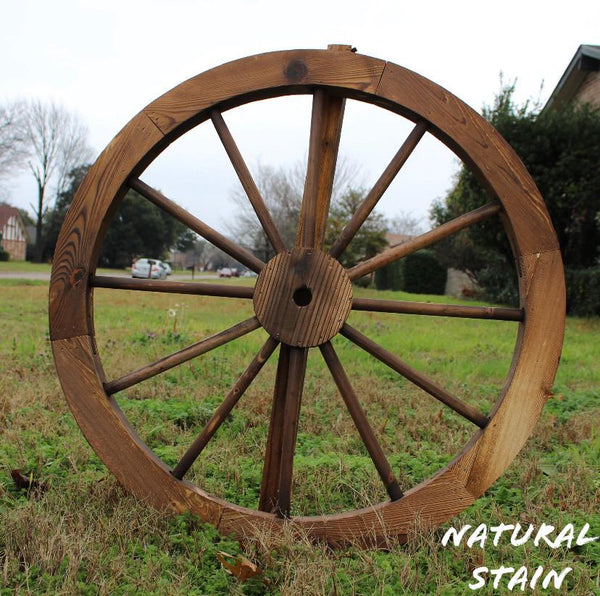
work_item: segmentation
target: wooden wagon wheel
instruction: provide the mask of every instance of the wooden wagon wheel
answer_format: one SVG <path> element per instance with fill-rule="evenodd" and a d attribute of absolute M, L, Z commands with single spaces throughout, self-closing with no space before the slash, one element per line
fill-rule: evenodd
<path fill-rule="evenodd" d="M 509 146 L 487 122 L 446 90 L 400 66 L 351 52 L 347 46 L 332 46 L 327 50 L 303 50 L 268 53 L 231 62 L 194 77 L 154 101 L 131 120 L 102 153 L 84 181 L 67 216 L 57 244 L 50 289 L 50 323 L 53 351 L 60 381 L 76 420 L 95 451 L 128 490 L 158 507 L 178 511 L 191 510 L 226 533 L 240 535 L 267 528 L 278 528 L 290 514 L 293 458 L 308 350 L 318 346 L 391 499 L 356 512 L 291 518 L 306 531 L 333 544 L 350 540 L 379 541 L 385 536 L 405 537 L 416 516 L 437 525 L 466 508 L 494 482 L 516 455 L 529 436 L 550 391 L 558 363 L 564 327 L 564 279 L 558 243 L 542 200 L 529 174 Z M 519 328 L 512 364 L 496 404 L 488 416 L 460 400 L 347 323 L 350 310 L 514 320 Z M 352 281 L 469 226 L 491 217 L 500 217 L 511 243 L 519 276 L 520 308 L 484 308 L 353 298 Z M 330 340 L 339 333 L 474 424 L 474 436 L 452 462 L 429 479 L 403 493 Z M 92 304 L 94 287 L 212 295 L 253 300 L 256 316 L 121 378 L 106 380 L 95 344 Z M 233 340 L 262 326 L 270 336 L 175 468 L 170 470 L 140 439 L 113 399 L 114 393 Z M 430 134 L 443 142 L 479 176 L 495 200 L 347 270 L 337 260 L 424 134 Z M 255 288 L 111 278 L 95 275 L 97 259 L 107 226 L 126 190 L 134 189 L 259 275 Z M 139 179 L 147 166 L 173 141 L 195 126 L 211 119 L 277 256 L 266 263 L 222 235 Z M 222 112 L 250 102 L 293 94 L 312 94 L 313 102 L 307 173 L 296 246 L 286 247 L 222 117 Z M 223 501 L 186 481 L 184 474 L 279 344 L 278 363 L 260 498 L 257 511 Z M 415 126 L 331 249 L 325 253 L 323 242 L 346 97 L 375 105 L 411 120 Z"/>

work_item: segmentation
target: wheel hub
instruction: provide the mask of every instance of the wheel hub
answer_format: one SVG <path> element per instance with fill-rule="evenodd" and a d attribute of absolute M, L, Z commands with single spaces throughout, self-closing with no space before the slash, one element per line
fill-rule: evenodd
<path fill-rule="evenodd" d="M 317 249 L 296 248 L 289 252 L 280 253 L 268 262 L 257 279 L 254 296 L 255 314 L 267 332 L 277 339 L 289 345 L 300 347 L 313 347 L 325 343 L 337 334 L 348 317 L 352 302 L 352 285 L 343 267 L 334 259 Z"/>

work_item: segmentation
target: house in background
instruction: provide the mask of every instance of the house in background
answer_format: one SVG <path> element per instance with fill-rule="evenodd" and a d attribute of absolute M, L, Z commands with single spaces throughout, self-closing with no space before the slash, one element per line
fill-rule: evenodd
<path fill-rule="evenodd" d="M 1 232 L 0 245 L 4 250 L 8 252 L 11 260 L 19 261 L 25 260 L 26 256 L 27 238 L 25 226 L 22 219 L 19 211 L 14 207 L 4 204 L 0 204 L 0 234 Z"/>
<path fill-rule="evenodd" d="M 600 45 L 580 45 L 545 106 L 543 111 L 550 110 L 558 110 L 570 103 L 582 104 L 587 103 L 600 107 Z"/>

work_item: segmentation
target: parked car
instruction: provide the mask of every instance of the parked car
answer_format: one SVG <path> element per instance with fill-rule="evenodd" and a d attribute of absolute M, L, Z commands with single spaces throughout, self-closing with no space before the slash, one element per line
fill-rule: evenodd
<path fill-rule="evenodd" d="M 231 278 L 233 274 L 231 269 L 226 267 L 225 268 L 219 269 L 218 272 L 218 276 L 221 278 Z"/>
<path fill-rule="evenodd" d="M 167 270 L 164 264 L 159 259 L 139 258 L 132 263 L 131 274 L 133 278 L 143 278 L 160 279 L 164 280 L 167 276 Z"/>

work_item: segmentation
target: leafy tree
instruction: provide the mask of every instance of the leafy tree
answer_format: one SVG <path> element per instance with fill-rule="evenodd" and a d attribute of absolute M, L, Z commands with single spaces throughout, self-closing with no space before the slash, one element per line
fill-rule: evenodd
<path fill-rule="evenodd" d="M 339 259 L 343 266 L 351 267 L 364 260 L 376 255 L 387 246 L 386 234 L 387 230 L 387 222 L 383 215 L 374 210 L 364 223 Z M 339 236 L 345 226 L 356 211 L 366 195 L 366 191 L 362 188 L 356 189 L 348 187 L 341 197 L 332 203 L 330 210 L 325 239 L 325 247 L 331 246 Z"/>
<path fill-rule="evenodd" d="M 151 203 L 134 191 L 130 190 L 123 199 L 110 225 L 99 256 L 99 266 L 122 268 L 130 265 L 134 257 L 143 256 L 163 258 L 171 247 L 177 247 L 181 250 L 186 250 L 194 245 L 197 236 L 184 225 Z M 45 217 L 46 257 L 50 258 L 53 254 L 57 238 L 65 216 L 78 188 L 89 169 L 90 165 L 81 165 L 72 169 L 67 177 L 68 182 L 64 191 L 60 193 L 54 206 Z"/>
<path fill-rule="evenodd" d="M 98 261 L 100 266 L 119 268 L 123 268 L 129 265 L 135 257 L 145 256 L 149 257 L 164 258 L 170 248 L 177 245 L 181 238 L 185 236 L 187 242 L 187 227 L 134 191 L 130 190 L 123 199 L 109 227 Z"/>
<path fill-rule="evenodd" d="M 546 203 L 555 228 L 566 267 L 577 269 L 592 267 L 597 263 L 600 245 L 600 191 L 600 153 L 597 148 L 600 144 L 600 112 L 587 105 L 569 106 L 557 111 L 539 111 L 538 106 L 518 105 L 513 100 L 514 83 L 502 88 L 492 107 L 484 109 L 483 114 L 515 149 L 534 179 Z M 438 255 L 446 264 L 470 271 L 492 299 L 507 302 L 514 301 L 517 294 L 512 254 L 499 222 L 490 220 L 473 227 L 438 245 Z M 458 175 L 454 186 L 444 200 L 436 203 L 431 210 L 432 219 L 439 224 L 488 202 L 485 192 L 471 171 L 463 167 Z"/>

